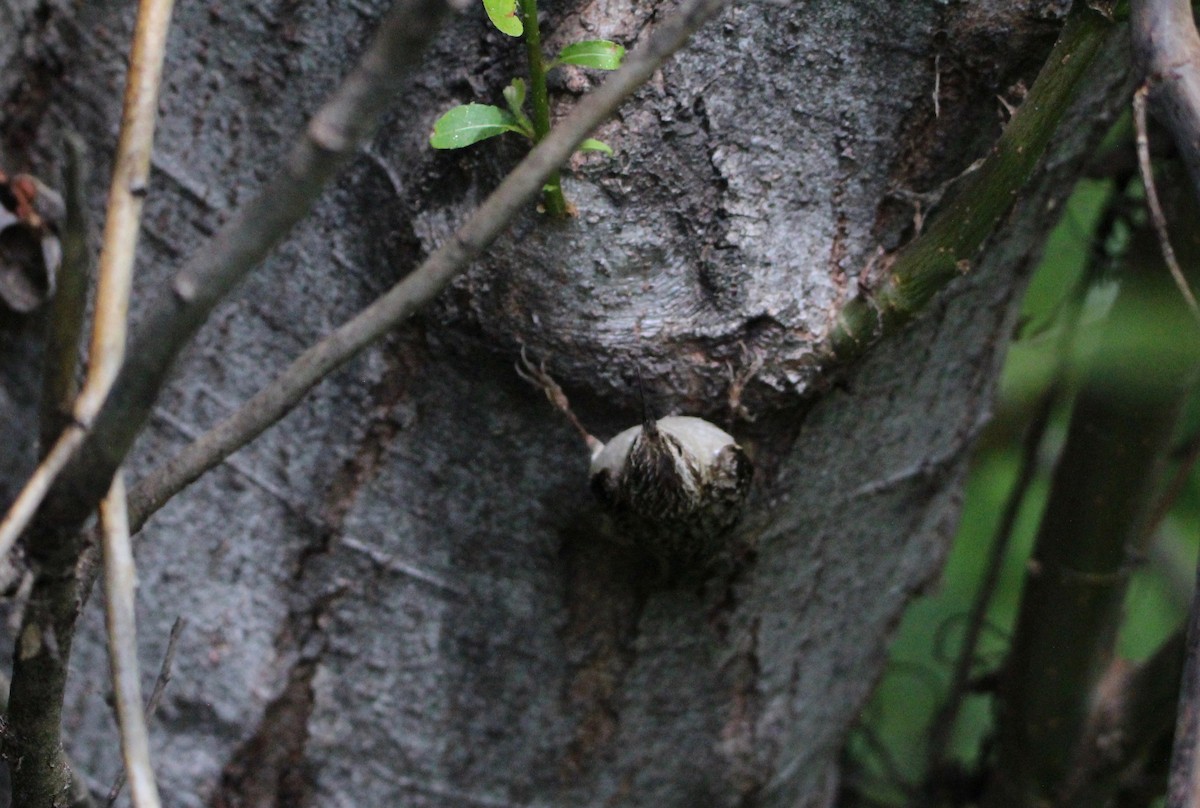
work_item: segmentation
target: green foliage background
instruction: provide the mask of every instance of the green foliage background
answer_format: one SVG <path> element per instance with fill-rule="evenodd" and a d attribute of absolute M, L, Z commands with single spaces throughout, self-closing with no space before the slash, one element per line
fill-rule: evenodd
<path fill-rule="evenodd" d="M 1124 247 L 1122 223 L 1105 228 L 1105 212 L 1121 192 L 1111 180 L 1081 180 L 1065 207 L 1023 301 L 1021 322 L 1008 353 L 992 424 L 978 442 L 972 464 L 963 517 L 939 588 L 910 605 L 894 638 L 888 667 L 847 748 L 846 784 L 861 805 L 922 806 L 921 785 L 926 776 L 926 740 L 930 724 L 946 695 L 963 634 L 964 623 L 979 586 L 1000 517 L 1019 470 L 1022 433 L 1039 398 L 1058 375 L 1088 363 L 1087 346 L 1099 329 L 1116 285 L 1114 278 L 1083 278 L 1085 272 Z M 1193 580 L 1200 523 L 1200 487 L 1193 473 L 1161 526 L 1148 558 L 1130 560 L 1135 569 L 1119 638 L 1119 654 L 1134 662 L 1148 657 L 1185 619 Z M 1070 401 L 1058 403 L 1039 455 L 1035 478 L 1023 503 L 973 667 L 976 678 L 995 671 L 1002 661 L 1017 612 L 1025 568 L 1048 491 L 1051 471 L 1065 435 Z M 951 756 L 969 772 L 986 759 L 993 718 L 993 698 L 985 687 L 965 699 L 952 737 Z M 1070 301 L 1083 280 L 1088 280 L 1071 362 L 1061 363 L 1059 336 Z M 1192 395 L 1177 444 L 1200 431 L 1200 402 Z M 1182 457 L 1171 457 L 1168 478 Z"/>

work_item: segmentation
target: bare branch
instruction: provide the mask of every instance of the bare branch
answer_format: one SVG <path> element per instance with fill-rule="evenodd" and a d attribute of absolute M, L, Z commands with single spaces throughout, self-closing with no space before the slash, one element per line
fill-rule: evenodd
<path fill-rule="evenodd" d="M 80 425 L 73 423 L 63 431 L 54 444 L 45 454 L 0 523 L 0 559 L 6 557 L 19 537 L 34 517 L 58 475 L 66 466 L 82 443 L 87 433 Z"/>
<path fill-rule="evenodd" d="M 64 439 L 51 454 L 64 471 L 51 488 L 52 473 L 38 474 L 36 481 L 46 500 L 40 509 L 25 496 L 17 503 L 21 522 L 37 516 L 27 545 L 39 572 L 15 652 L 9 719 L 17 730 L 6 739 L 5 752 L 22 763 L 12 771 L 13 804 L 38 808 L 54 805 L 66 786 L 66 770 L 55 764 L 61 747 L 61 713 L 71 643 L 78 614 L 79 581 L 73 572 L 84 540 L 80 528 L 108 489 L 136 434 L 140 431 L 174 358 L 224 293 L 264 256 L 293 223 L 306 213 L 325 181 L 350 158 L 388 100 L 401 88 L 400 77 L 414 66 L 446 8 L 443 0 L 402 0 L 389 15 L 360 65 L 313 120 L 280 176 L 220 231 L 212 244 L 189 262 L 151 308 L 107 399 L 93 422 L 90 417 L 64 432 Z M 0 556 L 23 529 L 10 518 L 0 530 Z M 84 423 L 91 426 L 78 453 L 69 444 L 84 432 Z M 144 191 L 144 185 L 124 185 L 135 197 Z"/>
<path fill-rule="evenodd" d="M 152 303 L 132 341 L 127 361 L 80 452 L 72 461 L 46 505 L 56 524 L 78 527 L 107 488 L 108 482 L 142 429 L 173 362 L 219 300 L 252 270 L 308 211 L 326 183 L 347 163 L 372 131 L 379 114 L 403 87 L 402 78 L 415 66 L 447 8 L 445 0 L 401 0 L 389 12 L 360 62 L 313 118 L 285 160 L 281 170 L 252 201 L 237 211 L 204 248 L 200 248 Z"/>
<path fill-rule="evenodd" d="M 160 669 L 146 707 L 146 714 L 148 719 L 153 717 L 156 712 L 166 688 L 170 683 L 173 672 L 173 663 L 177 647 L 178 641 L 188 622 L 182 617 L 177 617 L 173 624 L 169 633 L 167 646 Z"/>
<path fill-rule="evenodd" d="M 117 471 L 109 494 L 100 507 L 103 536 L 106 604 L 106 621 L 112 682 L 120 731 L 122 752 L 130 784 L 131 798 L 134 808 L 160 808 L 161 804 L 150 760 L 148 734 L 140 690 L 136 634 L 135 601 L 136 571 L 130 541 L 123 473 Z"/>
<path fill-rule="evenodd" d="M 703 23 L 723 7 L 725 0 L 689 0 L 628 56 L 622 68 L 582 101 L 506 178 L 456 232 L 420 266 L 350 321 L 304 352 L 285 371 L 238 410 L 136 485 L 130 495 L 131 521 L 135 531 L 172 496 L 287 414 L 317 382 L 428 303 L 500 234 L 514 216 L 539 192 L 546 179 L 575 152 L 576 147 L 654 73 Z"/>
<path fill-rule="evenodd" d="M 121 367 L 125 351 L 125 331 L 141 217 L 148 186 L 159 92 L 173 0 L 141 0 L 130 60 L 120 135 L 109 193 L 103 242 L 100 258 L 88 375 L 75 408 L 75 419 L 85 426 L 89 424 L 102 405 Z"/>

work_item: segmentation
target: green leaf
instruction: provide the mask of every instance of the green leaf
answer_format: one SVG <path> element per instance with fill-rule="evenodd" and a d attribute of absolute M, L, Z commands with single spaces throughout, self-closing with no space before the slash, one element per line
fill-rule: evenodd
<path fill-rule="evenodd" d="M 431 146 L 438 149 L 455 149 L 464 147 L 509 131 L 522 132 L 514 116 L 507 111 L 491 105 L 473 103 L 452 108 L 444 114 L 436 121 L 430 139 Z"/>
<path fill-rule="evenodd" d="M 589 138 L 582 142 L 578 148 L 578 151 L 595 151 L 604 153 L 608 155 L 613 155 L 613 149 L 607 144 L 597 139 Z"/>
<path fill-rule="evenodd" d="M 517 14 L 517 0 L 482 0 L 489 19 L 496 28 L 506 35 L 517 37 L 523 33 L 523 25 Z"/>
<path fill-rule="evenodd" d="M 614 70 L 619 67 L 625 53 L 625 48 L 619 44 L 606 40 L 593 40 L 574 43 L 563 48 L 555 60 L 555 64 L 569 64 L 596 69 L 609 70 Z"/>

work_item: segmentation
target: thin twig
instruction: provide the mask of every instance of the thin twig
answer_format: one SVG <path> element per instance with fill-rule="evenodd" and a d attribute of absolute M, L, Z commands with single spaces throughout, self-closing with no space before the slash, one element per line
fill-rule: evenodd
<path fill-rule="evenodd" d="M 116 158 L 110 187 L 100 261 L 87 378 L 73 406 L 72 420 L 33 474 L 0 526 L 0 558 L 4 558 L 32 519 L 56 478 L 85 440 L 88 428 L 99 412 L 122 365 L 125 348 L 127 312 L 142 209 L 148 186 L 150 163 L 160 83 L 173 0 L 141 0 L 132 47 Z"/>
<path fill-rule="evenodd" d="M 519 377 L 541 390 L 556 409 L 562 412 L 584 441 L 593 459 L 603 450 L 603 444 L 588 432 L 571 408 L 567 397 L 562 389 L 546 370 L 544 362 L 534 364 L 529 358 L 523 345 L 519 360 L 514 367 Z"/>
<path fill-rule="evenodd" d="M 162 71 L 174 0 L 141 0 L 133 43 L 121 130 L 109 193 L 102 250 L 100 256 L 93 329 L 89 352 L 89 372 L 75 409 L 75 420 L 86 426 L 95 417 L 121 368 L 125 352 L 125 333 L 136 250 L 144 201 L 148 192 L 151 157 Z"/>
<path fill-rule="evenodd" d="M 172 679 L 173 671 L 173 664 L 179 638 L 187 624 L 186 619 L 178 616 L 172 625 L 169 633 L 167 646 L 160 669 L 146 707 L 147 718 L 152 718 L 156 712 L 166 688 Z"/>
<path fill-rule="evenodd" d="M 1135 63 L 1143 79 L 1143 86 L 1134 100 L 1135 113 L 1141 103 L 1144 117 L 1144 96 L 1148 95 L 1155 107 L 1156 115 L 1170 133 L 1188 170 L 1196 199 L 1200 198 L 1200 39 L 1190 2 L 1186 0 L 1132 0 L 1130 18 Z M 1167 798 L 1168 808 L 1194 808 L 1200 804 L 1200 768 L 1197 764 L 1197 747 L 1200 743 L 1200 588 L 1198 584 L 1193 597 L 1187 634 L 1186 659 L 1179 703 Z M 1139 135 L 1139 162 L 1141 157 L 1144 122 Z M 1151 200 L 1149 182 L 1146 197 Z"/>
<path fill-rule="evenodd" d="M 582 101 L 506 178 L 445 244 L 389 291 L 326 338 L 309 348 L 267 387 L 161 467 L 150 473 L 130 491 L 131 523 L 135 530 L 171 497 L 288 413 L 315 384 L 430 301 L 501 233 L 513 217 L 540 191 L 545 181 L 568 158 L 586 137 L 657 70 L 703 23 L 723 7 L 725 0 L 689 0 L 629 55 L 621 69 Z"/>
<path fill-rule="evenodd" d="M 1145 531 L 1148 537 L 1155 534 L 1166 518 L 1187 486 L 1197 462 L 1200 461 L 1200 436 L 1196 436 L 1187 442 L 1183 456 L 1176 471 L 1165 487 L 1151 515 L 1147 520 Z"/>
<path fill-rule="evenodd" d="M 1016 521 L 1038 467 L 1037 457 L 1057 395 L 1054 387 L 1043 393 L 1026 430 L 1022 446 L 1018 475 L 1008 495 L 991 543 L 983 578 L 974 597 L 949 687 L 942 706 L 934 718 L 929 731 L 927 762 L 928 769 L 935 777 L 942 767 L 974 665 L 978 644 L 986 624 L 986 616 L 1010 547 Z"/>
<path fill-rule="evenodd" d="M 66 162 L 64 177 L 65 215 L 61 234 L 62 257 L 57 290 L 50 304 L 46 326 L 46 341 L 39 425 L 42 451 L 47 451 L 72 420 L 71 413 L 78 392 L 79 344 L 85 313 L 88 285 L 91 272 L 92 258 L 88 243 L 90 227 L 86 191 L 87 162 L 85 145 L 77 134 L 69 132 L 64 135 Z"/>
<path fill-rule="evenodd" d="M 1134 92 L 1132 103 L 1137 134 L 1136 143 L 1139 168 L 1145 191 L 1147 204 L 1152 222 L 1164 260 L 1177 287 L 1194 316 L 1200 322 L 1200 308 L 1179 264 L 1170 240 L 1165 217 L 1158 195 L 1150 159 L 1146 114 L 1148 85 L 1144 84 Z"/>
<path fill-rule="evenodd" d="M 167 646 L 160 669 L 150 696 L 146 703 L 145 714 L 147 723 L 153 719 L 166 688 L 171 680 L 173 668 L 173 663 L 179 638 L 186 625 L 186 619 L 177 616 L 169 633 Z M 107 801 L 108 808 L 114 806 L 126 781 L 126 774 L 125 769 L 120 769 L 108 794 Z"/>
<path fill-rule="evenodd" d="M 150 760 L 146 717 L 142 710 L 136 635 L 135 601 L 136 573 L 129 532 L 123 474 L 118 470 L 108 496 L 101 504 L 100 510 L 103 532 L 107 631 L 112 681 L 125 768 L 129 778 L 132 804 L 136 808 L 159 808 L 161 804 Z"/>
<path fill-rule="evenodd" d="M 51 448 L 47 451 L 0 523 L 0 559 L 6 558 L 17 539 L 24 531 L 38 510 L 58 475 L 83 443 L 86 433 L 79 424 L 70 424 L 61 434 Z"/>
<path fill-rule="evenodd" d="M 1200 39 L 1189 0 L 1132 0 L 1130 7 L 1130 21 L 1135 67 L 1141 80 L 1148 89 L 1149 98 L 1156 116 L 1170 133 L 1188 170 L 1195 196 L 1200 200 Z"/>

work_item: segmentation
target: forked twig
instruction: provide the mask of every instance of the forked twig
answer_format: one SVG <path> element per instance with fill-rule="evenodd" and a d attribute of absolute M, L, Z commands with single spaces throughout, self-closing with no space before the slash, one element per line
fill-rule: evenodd
<path fill-rule="evenodd" d="M 535 364 L 529 359 L 525 347 L 521 347 L 520 359 L 515 366 L 515 370 L 520 378 L 543 391 L 548 400 L 563 414 L 582 437 L 593 457 L 603 448 L 603 443 L 589 433 L 572 410 L 567 397 L 561 388 L 546 370 L 544 361 Z"/>

